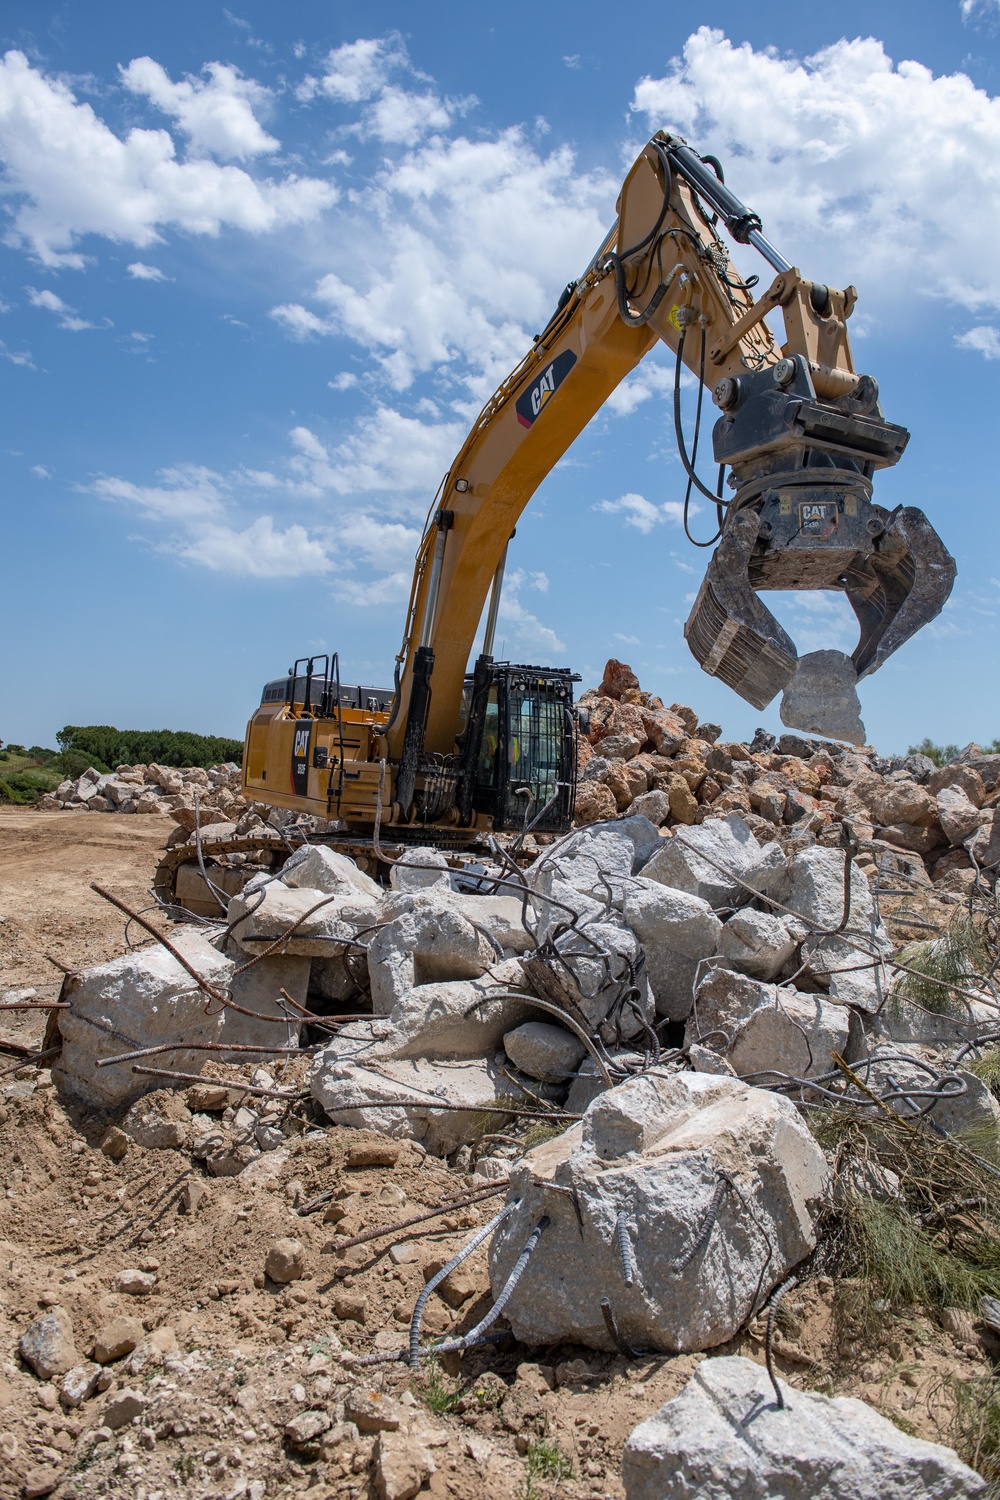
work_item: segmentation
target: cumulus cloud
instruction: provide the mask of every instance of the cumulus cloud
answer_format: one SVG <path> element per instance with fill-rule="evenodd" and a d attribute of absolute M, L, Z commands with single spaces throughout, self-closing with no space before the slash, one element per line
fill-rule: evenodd
<path fill-rule="evenodd" d="M 269 107 L 272 99 L 272 92 L 254 80 L 246 78 L 233 66 L 214 62 L 204 65 L 203 80 L 189 75 L 181 82 L 175 84 L 161 65 L 144 55 L 119 69 L 123 85 L 133 93 L 144 97 L 177 122 L 179 129 L 188 137 L 193 151 L 241 161 L 278 150 L 281 143 L 265 132 L 253 111 Z"/>
<path fill-rule="evenodd" d="M 973 328 L 962 334 L 957 336 L 955 342 L 959 347 L 977 352 L 988 360 L 1000 359 L 1000 330 L 990 325 L 982 325 Z"/>
<path fill-rule="evenodd" d="M 675 501 L 667 501 L 657 505 L 635 492 L 626 494 L 615 500 L 604 500 L 592 508 L 598 512 L 623 515 L 625 524 L 638 530 L 647 535 L 658 525 L 668 522 L 680 525 L 683 521 L 683 503 Z M 689 506 L 689 515 L 696 515 L 701 508 L 693 502 Z"/>
<path fill-rule="evenodd" d="M 432 80 L 412 67 L 403 41 L 397 32 L 383 38 L 358 39 L 332 50 L 327 56 L 321 77 L 308 75 L 296 91 L 300 100 L 307 102 L 320 96 L 342 105 L 364 105 L 357 120 L 349 128 L 363 138 L 372 137 L 386 144 L 410 143 L 432 131 L 446 130 L 455 116 L 464 113 L 477 102 L 473 97 L 441 98 L 433 88 L 413 87 L 413 83 L 432 84 Z M 402 81 L 393 81 L 393 76 L 402 74 Z"/>
<path fill-rule="evenodd" d="M 523 602 L 521 595 L 526 589 L 545 593 L 548 589 L 548 579 L 544 573 L 531 573 L 519 568 L 506 572 L 499 610 L 499 619 L 520 651 L 537 653 L 543 656 L 564 652 L 567 648 L 565 642 L 549 627 L 544 624 Z"/>
<path fill-rule="evenodd" d="M 315 495 L 331 492 L 341 495 L 381 492 L 387 506 L 395 506 L 400 496 L 411 506 L 414 496 L 420 496 L 419 510 L 424 511 L 465 434 L 464 424 L 458 422 L 432 423 L 409 417 L 391 408 L 380 406 L 372 413 L 361 418 L 345 440 L 331 449 L 304 426 L 294 428 L 290 437 L 297 452 L 290 465 L 293 472 Z"/>
<path fill-rule="evenodd" d="M 97 325 L 80 317 L 74 309 L 68 305 L 56 294 L 48 289 L 39 290 L 28 286 L 26 289 L 31 305 L 50 312 L 58 317 L 60 327 L 73 331 L 81 331 L 95 328 Z"/>
<path fill-rule="evenodd" d="M 530 347 L 531 334 L 547 322 L 563 284 L 589 261 L 613 214 L 616 185 L 607 173 L 581 171 L 571 151 L 563 147 L 542 155 L 519 129 L 508 129 L 492 139 L 436 138 L 384 161 L 343 219 L 344 242 L 382 246 L 379 258 L 336 256 L 337 266 L 317 281 L 311 305 L 283 304 L 272 312 L 294 336 L 345 335 L 374 356 L 394 389 L 405 389 L 417 374 L 437 366 L 447 368 L 478 396 L 485 396 Z M 460 235 L 442 233 L 446 224 L 462 224 Z"/>
<path fill-rule="evenodd" d="M 765 232 L 802 271 L 841 286 L 855 280 L 867 298 L 922 294 L 944 297 L 973 311 L 1000 306 L 1000 258 L 982 250 L 1000 241 L 1000 103 L 959 73 L 938 76 L 916 61 L 893 62 L 877 39 L 842 40 L 804 59 L 729 41 L 722 32 L 702 25 L 661 77 L 644 77 L 637 86 L 631 108 L 652 128 L 669 127 L 730 164 L 729 181 L 735 192 L 762 216 Z"/>
<path fill-rule="evenodd" d="M 283 530 L 276 529 L 271 515 L 262 515 L 242 531 L 223 524 L 210 523 L 199 527 L 196 535 L 176 548 L 178 555 L 213 571 L 254 578 L 294 578 L 327 573 L 333 565 L 322 542 L 310 536 L 303 526 L 294 523 Z"/>
<path fill-rule="evenodd" d="M 240 168 L 203 159 L 178 162 L 173 139 L 167 130 L 132 129 L 121 139 L 96 114 L 89 104 L 77 102 L 68 85 L 33 68 L 23 53 L 11 50 L 0 61 L 0 158 L 4 165 L 3 189 L 12 206 L 14 242 L 28 246 L 44 264 L 80 267 L 85 263 L 75 244 L 85 235 L 94 234 L 142 248 L 161 240 L 163 228 L 175 227 L 194 234 L 216 235 L 224 225 L 259 234 L 313 219 L 336 200 L 335 188 L 327 181 L 290 174 L 280 179 L 256 179 Z"/>
<path fill-rule="evenodd" d="M 363 464 L 357 460 L 363 441 L 359 433 L 341 445 L 325 444 L 304 426 L 291 431 L 289 453 L 273 469 L 221 472 L 193 464 L 179 464 L 162 470 L 154 483 L 141 484 L 120 476 L 98 475 L 84 490 L 158 525 L 165 540 L 156 544 L 173 555 L 216 572 L 263 579 L 335 575 L 334 594 L 346 603 L 386 602 L 402 577 L 409 584 L 427 498 L 413 493 L 426 484 L 427 453 L 395 451 L 393 439 L 405 449 L 400 433 L 420 437 L 420 423 L 402 426 L 391 427 L 380 450 L 373 435 Z M 322 515 L 310 523 L 302 521 L 303 508 L 322 500 Z M 534 587 L 548 583 L 543 574 L 535 574 Z M 435 466 L 432 493 L 440 477 Z M 386 467 L 378 470 L 380 452 Z M 416 468 L 407 470 L 408 456 Z"/>
<path fill-rule="evenodd" d="M 139 261 L 127 265 L 127 273 L 133 279 L 157 282 L 163 282 L 173 279 L 168 277 L 159 268 Z"/>

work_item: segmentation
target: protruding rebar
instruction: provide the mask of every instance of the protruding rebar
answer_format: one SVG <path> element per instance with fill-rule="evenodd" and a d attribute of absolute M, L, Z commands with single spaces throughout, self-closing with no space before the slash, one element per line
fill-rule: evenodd
<path fill-rule="evenodd" d="M 732 1185 L 729 1176 L 720 1173 L 711 1201 L 692 1244 L 679 1256 L 667 1264 L 667 1270 L 673 1274 L 679 1274 L 685 1270 L 708 1242 L 724 1197 Z"/>
<path fill-rule="evenodd" d="M 410 1351 L 409 1360 L 411 1368 L 415 1370 L 419 1365 L 419 1345 L 422 1317 L 427 1301 L 439 1285 L 489 1237 L 495 1228 L 512 1213 L 517 1204 L 513 1202 L 506 1205 L 476 1233 L 458 1253 L 429 1280 L 419 1295 L 412 1315 L 410 1331 Z"/>
<path fill-rule="evenodd" d="M 614 1236 L 620 1259 L 623 1280 L 626 1286 L 633 1286 L 635 1278 L 635 1266 L 634 1255 L 628 1227 L 628 1214 L 623 1210 L 617 1213 Z"/>
<path fill-rule="evenodd" d="M 638 1357 L 638 1353 L 626 1342 L 619 1329 L 608 1297 L 601 1297 L 600 1306 L 603 1318 L 609 1334 L 618 1351 L 625 1357 L 631 1359 Z"/>

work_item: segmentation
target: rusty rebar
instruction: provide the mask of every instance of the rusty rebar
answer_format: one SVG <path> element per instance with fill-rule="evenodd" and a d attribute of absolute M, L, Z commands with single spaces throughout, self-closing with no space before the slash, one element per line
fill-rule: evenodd
<path fill-rule="evenodd" d="M 172 1070 L 151 1068 L 133 1064 L 131 1069 L 133 1073 L 151 1076 L 169 1078 L 197 1084 L 222 1087 L 228 1090 L 238 1091 L 258 1097 L 266 1097 L 289 1101 L 294 1101 L 308 1096 L 308 1090 L 287 1092 L 255 1086 L 242 1081 L 227 1080 Z"/>
<path fill-rule="evenodd" d="M 258 1054 L 276 1058 L 303 1056 L 311 1056 L 316 1049 L 287 1049 L 246 1044 L 193 1042 L 180 1039 L 175 1041 L 156 1045 L 108 1058 L 99 1059 L 95 1066 L 99 1068 L 130 1062 L 140 1058 L 161 1054 L 167 1052 L 206 1051 L 212 1052 Z"/>
<path fill-rule="evenodd" d="M 503 1183 L 488 1189 L 483 1189 L 420 1214 L 382 1228 L 370 1230 L 354 1236 L 335 1241 L 335 1249 L 346 1250 L 377 1239 L 393 1235 L 418 1224 L 507 1192 L 507 1184 Z M 313 1199 L 299 1210 L 300 1216 L 319 1205 L 319 1200 Z"/>

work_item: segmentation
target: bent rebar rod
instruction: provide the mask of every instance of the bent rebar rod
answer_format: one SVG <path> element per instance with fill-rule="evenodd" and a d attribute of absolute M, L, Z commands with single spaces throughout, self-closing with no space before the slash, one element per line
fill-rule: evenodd
<path fill-rule="evenodd" d="M 419 1353 L 436 1355 L 467 1350 L 481 1343 L 490 1342 L 511 1336 L 507 1333 L 490 1334 L 486 1332 L 500 1316 L 516 1287 L 545 1230 L 551 1221 L 549 1215 L 544 1215 L 532 1231 L 505 1284 L 490 1310 L 479 1323 L 464 1336 L 425 1347 Z M 355 1362 L 358 1367 L 379 1363 L 408 1362 L 410 1355 L 409 1349 L 402 1349 L 386 1354 L 375 1354 L 363 1357 Z"/>
<path fill-rule="evenodd" d="M 482 1227 L 475 1234 L 427 1283 L 419 1295 L 411 1318 L 409 1362 L 412 1369 L 418 1369 L 420 1350 L 419 1345 L 422 1317 L 427 1301 L 440 1284 L 482 1244 L 492 1233 L 513 1211 L 518 1203 L 512 1202 L 507 1204 Z"/>

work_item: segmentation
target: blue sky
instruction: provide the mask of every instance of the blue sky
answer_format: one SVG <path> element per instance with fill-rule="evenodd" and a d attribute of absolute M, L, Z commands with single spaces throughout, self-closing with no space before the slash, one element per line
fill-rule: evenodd
<path fill-rule="evenodd" d="M 725 161 L 730 185 L 763 216 L 765 232 L 809 277 L 860 289 L 851 331 L 858 365 L 878 378 L 887 415 L 913 432 L 905 459 L 876 485 L 877 501 L 922 505 L 960 565 L 947 611 L 860 688 L 869 738 L 887 752 L 927 735 L 960 742 L 1000 735 L 997 682 L 1000 540 L 993 434 L 1000 353 L 1000 2 L 992 0 L 803 6 L 798 3 L 663 5 L 616 17 L 605 5 L 336 4 L 72 3 L 7 2 L 0 17 L 0 213 L 0 378 L 3 382 L 3 739 L 48 744 L 64 722 L 183 728 L 240 736 L 264 682 L 306 651 L 339 649 L 344 680 L 389 683 L 420 525 L 435 487 L 482 401 L 515 362 L 611 223 L 622 174 L 653 129 L 672 126 Z M 670 428 L 668 358 L 652 355 L 616 395 L 538 492 L 517 533 L 498 645 L 512 659 L 573 665 L 591 685 L 611 653 L 632 662 L 644 685 L 743 736 L 778 724 L 777 704 L 761 715 L 695 667 L 680 632 L 707 557 L 687 544 L 675 519 L 682 486 Z M 841 600 L 816 593 L 779 602 L 800 650 L 853 647 L 857 629 Z"/>

